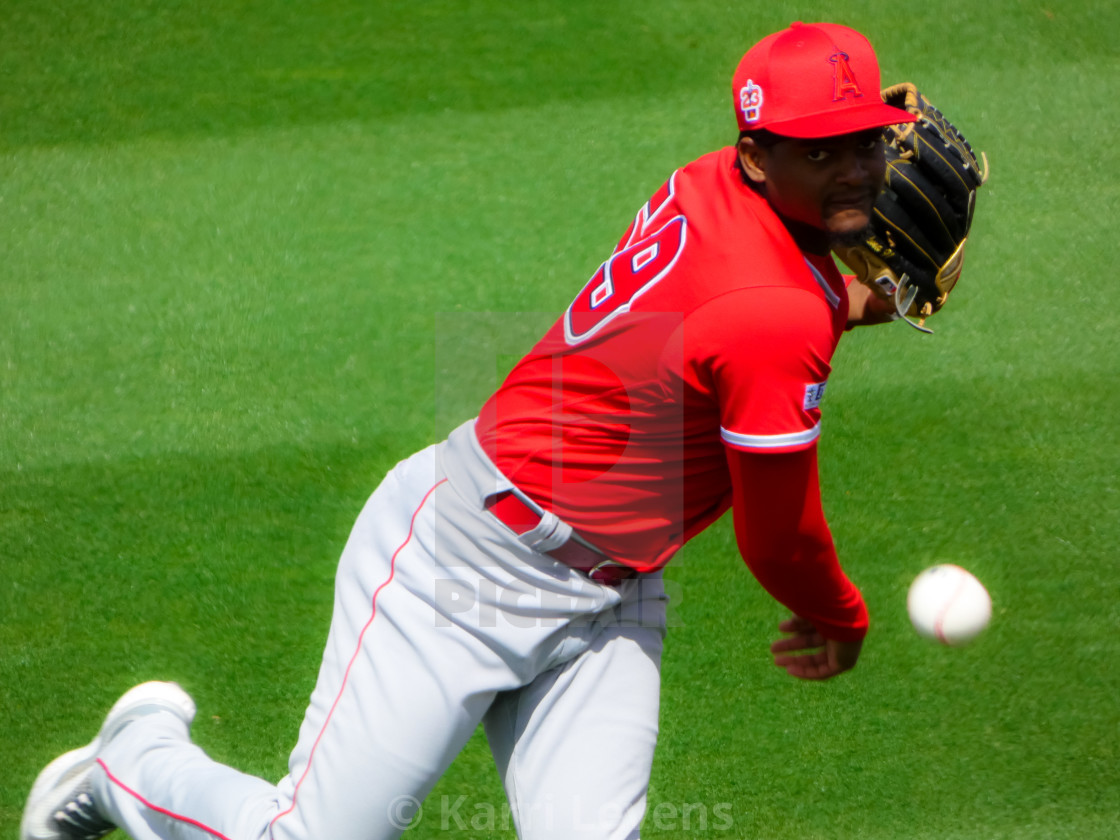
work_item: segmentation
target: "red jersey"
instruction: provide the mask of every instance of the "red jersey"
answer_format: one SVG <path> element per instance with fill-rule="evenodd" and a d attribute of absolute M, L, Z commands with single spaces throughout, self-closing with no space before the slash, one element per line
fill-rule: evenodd
<path fill-rule="evenodd" d="M 820 432 L 820 403 L 830 371 L 830 360 L 848 318 L 845 283 L 831 259 L 803 253 L 765 200 L 745 184 L 738 169 L 736 150 L 730 147 L 705 156 L 674 173 L 642 209 L 613 252 L 546 335 L 516 367 L 481 411 L 476 433 L 486 453 L 515 484 L 611 556 L 645 572 L 663 566 L 680 546 L 724 513 L 732 501 L 726 446 L 748 451 L 789 452 L 813 446 Z"/>

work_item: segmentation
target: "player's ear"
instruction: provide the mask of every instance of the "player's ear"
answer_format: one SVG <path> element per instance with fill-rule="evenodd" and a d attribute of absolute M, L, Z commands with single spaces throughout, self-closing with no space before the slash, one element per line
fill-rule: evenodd
<path fill-rule="evenodd" d="M 744 136 L 740 138 L 737 147 L 739 157 L 743 170 L 748 178 L 755 183 L 764 184 L 766 180 L 765 168 L 767 150 L 756 142 L 753 138 Z"/>

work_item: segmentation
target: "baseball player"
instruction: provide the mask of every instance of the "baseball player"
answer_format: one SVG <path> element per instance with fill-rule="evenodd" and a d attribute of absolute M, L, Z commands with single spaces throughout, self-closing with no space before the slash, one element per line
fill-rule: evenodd
<path fill-rule="evenodd" d="M 859 284 L 849 289 L 829 254 L 834 243 L 856 239 L 867 226 L 885 174 L 883 127 L 913 121 L 912 114 L 883 102 L 876 56 L 866 38 L 843 25 L 799 23 L 763 39 L 745 54 L 732 79 L 740 139 L 677 170 L 639 210 L 617 245 L 561 316 L 469 423 L 393 468 L 359 514 L 338 566 L 333 617 L 321 668 L 284 780 L 275 785 L 216 763 L 189 741 L 194 702 L 174 683 L 144 683 L 122 696 L 91 743 L 53 761 L 30 792 L 21 827 L 22 840 L 101 837 L 119 826 L 134 838 L 230 838 L 234 840 L 380 840 L 397 837 L 480 722 L 485 728 L 520 837 L 533 840 L 638 838 L 658 728 L 660 664 L 666 605 L 659 572 L 682 545 L 731 509 L 742 558 L 767 591 L 792 612 L 772 648 L 775 662 L 799 679 L 827 679 L 855 666 L 869 621 L 861 595 L 841 569 L 821 506 L 816 454 L 831 357 L 846 326 L 885 319 Z"/>

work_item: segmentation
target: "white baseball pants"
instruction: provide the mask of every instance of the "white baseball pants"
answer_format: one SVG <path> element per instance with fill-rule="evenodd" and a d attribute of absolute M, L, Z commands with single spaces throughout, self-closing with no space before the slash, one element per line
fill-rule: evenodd
<path fill-rule="evenodd" d="M 214 762 L 182 736 L 182 724 L 162 713 L 136 721 L 106 747 L 95 772 L 95 799 L 134 840 L 157 838 L 227 838 L 231 840 L 382 840 L 399 837 L 411 819 L 443 819 L 442 829 L 500 803 L 456 803 L 454 814 L 417 813 L 418 807 L 482 721 L 522 840 L 631 840 L 638 837 L 657 734 L 661 650 L 665 627 L 665 596 L 659 575 L 638 576 L 608 588 L 527 546 L 482 507 L 485 497 L 511 486 L 480 450 L 471 422 L 445 440 L 397 465 L 370 498 L 357 520 L 338 566 L 332 622 L 321 668 L 285 778 L 276 786 Z"/>

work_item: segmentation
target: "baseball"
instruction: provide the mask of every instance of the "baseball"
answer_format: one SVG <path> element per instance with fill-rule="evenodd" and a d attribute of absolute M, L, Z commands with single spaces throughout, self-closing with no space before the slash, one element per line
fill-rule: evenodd
<path fill-rule="evenodd" d="M 986 628 L 991 616 L 991 599 L 984 585 L 970 572 L 954 564 L 941 564 L 929 568 L 919 574 L 910 586 L 907 602 L 910 619 L 919 635 L 949 646 L 962 645 L 970 641 Z"/>

